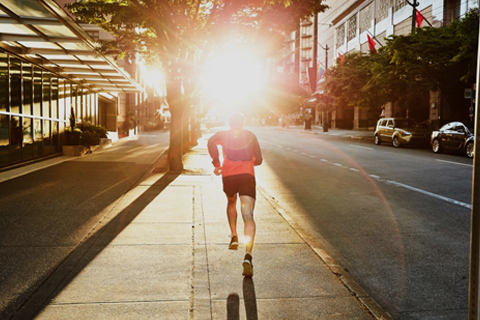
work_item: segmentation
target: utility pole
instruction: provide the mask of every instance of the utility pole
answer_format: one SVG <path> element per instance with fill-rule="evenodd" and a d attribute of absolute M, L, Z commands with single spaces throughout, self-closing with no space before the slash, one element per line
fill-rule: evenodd
<path fill-rule="evenodd" d="M 470 257 L 469 280 L 469 311 L 468 320 L 478 320 L 480 315 L 479 308 L 479 289 L 480 239 L 480 173 L 476 170 L 480 168 L 480 157 L 478 153 L 480 150 L 477 146 L 480 138 L 478 133 L 480 129 L 479 125 L 480 121 L 479 98 L 480 90 L 475 90 L 475 114 L 474 133 L 475 137 L 474 148 L 473 173 L 472 182 L 472 199 L 471 222 L 470 245 Z M 477 66 L 477 82 L 480 78 L 480 55 L 478 55 Z M 480 53 L 480 43 L 477 49 L 477 53 Z"/>

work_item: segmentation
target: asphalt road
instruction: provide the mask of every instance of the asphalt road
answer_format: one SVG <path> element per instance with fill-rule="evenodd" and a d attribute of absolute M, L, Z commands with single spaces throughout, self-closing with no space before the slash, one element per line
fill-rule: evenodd
<path fill-rule="evenodd" d="M 257 183 L 288 212 L 303 229 L 323 244 L 327 251 L 362 287 L 373 298 L 396 319 L 466 319 L 468 311 L 468 281 L 472 160 L 457 154 L 433 154 L 429 149 L 413 148 L 394 148 L 389 145 L 377 146 L 370 142 L 290 131 L 281 131 L 270 128 L 250 128 L 258 137 L 264 153 L 265 163 L 257 169 Z"/>

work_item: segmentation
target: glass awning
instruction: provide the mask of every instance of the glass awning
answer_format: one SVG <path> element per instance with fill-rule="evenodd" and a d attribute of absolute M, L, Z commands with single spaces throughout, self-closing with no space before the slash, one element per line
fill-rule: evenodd
<path fill-rule="evenodd" d="M 1 0 L 0 5 L 0 48 L 12 54 L 19 56 L 32 63 L 43 67 L 48 70 L 94 91 L 115 92 L 129 92 L 142 91 L 140 85 L 130 77 L 128 73 L 115 62 L 112 58 L 97 51 L 98 45 L 59 5 L 52 0 Z"/>

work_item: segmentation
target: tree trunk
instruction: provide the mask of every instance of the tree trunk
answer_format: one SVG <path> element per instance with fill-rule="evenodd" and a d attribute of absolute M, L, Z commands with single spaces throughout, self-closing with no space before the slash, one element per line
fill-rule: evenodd
<path fill-rule="evenodd" d="M 191 144 L 189 142 L 190 138 L 189 121 L 191 110 L 190 106 L 186 104 L 185 109 L 183 114 L 182 123 L 182 150 L 183 154 L 187 153 Z"/>
<path fill-rule="evenodd" d="M 183 157 L 183 119 L 184 107 L 181 102 L 176 105 L 169 102 L 171 114 L 170 133 L 169 163 L 171 171 L 181 171 L 184 169 L 182 155 Z"/>
<path fill-rule="evenodd" d="M 169 104 L 171 113 L 170 134 L 169 161 L 170 170 L 176 172 L 183 171 L 182 144 L 183 128 L 182 121 L 185 108 L 185 103 L 182 91 L 182 82 L 179 76 L 173 73 L 169 73 L 167 81 L 167 100 Z"/>

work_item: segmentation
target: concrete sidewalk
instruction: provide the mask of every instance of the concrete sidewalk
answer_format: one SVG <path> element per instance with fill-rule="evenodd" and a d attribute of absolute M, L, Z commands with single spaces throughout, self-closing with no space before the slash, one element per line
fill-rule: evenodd
<path fill-rule="evenodd" d="M 221 188 L 221 178 L 213 175 L 204 140 L 185 157 L 186 171 L 181 173 L 155 171 L 136 187 L 129 191 L 115 206 L 103 224 L 79 247 L 62 264 L 16 316 L 15 319 L 253 319 L 382 319 L 390 318 L 353 281 L 336 269 L 335 264 L 322 254 L 322 250 L 300 230 L 282 209 L 259 188 L 256 209 L 257 235 L 253 254 L 254 278 L 242 277 L 243 244 L 237 251 L 228 250 L 229 232 L 225 211 L 226 200 Z M 238 231 L 242 234 L 243 222 L 239 216 Z"/>

